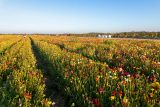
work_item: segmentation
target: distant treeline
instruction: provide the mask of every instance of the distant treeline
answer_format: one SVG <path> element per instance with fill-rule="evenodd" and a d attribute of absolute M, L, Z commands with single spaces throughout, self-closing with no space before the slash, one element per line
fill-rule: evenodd
<path fill-rule="evenodd" d="M 144 38 L 153 39 L 160 39 L 160 32 L 125 32 L 123 33 L 117 33 L 113 34 L 114 37 L 123 38 L 143 38 L 146 39 Z"/>
<path fill-rule="evenodd" d="M 72 36 L 87 37 L 98 37 L 98 35 L 112 35 L 113 38 L 141 38 L 146 39 L 144 38 L 151 39 L 160 39 L 160 32 L 124 32 L 122 33 L 95 33 L 81 34 L 62 34 L 64 37 L 64 35 L 67 36 Z"/>
<path fill-rule="evenodd" d="M 48 36 L 46 35 L 53 36 L 71 36 L 86 37 L 98 37 L 98 35 L 112 35 L 112 38 L 135 38 L 150 39 L 160 39 L 160 32 L 123 32 L 121 33 L 93 33 L 79 34 L 0 34 L 1 35 L 41 35 Z"/>

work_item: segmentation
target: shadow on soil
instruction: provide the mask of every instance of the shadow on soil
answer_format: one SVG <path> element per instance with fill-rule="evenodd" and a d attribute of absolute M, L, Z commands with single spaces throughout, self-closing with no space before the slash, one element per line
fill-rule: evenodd
<path fill-rule="evenodd" d="M 47 58 L 42 55 L 44 54 L 40 52 L 40 51 L 35 45 L 32 39 L 30 38 L 31 40 L 32 50 L 35 56 L 37 61 L 37 65 L 38 69 L 40 69 L 43 73 L 45 80 L 46 89 L 44 93 L 45 93 L 46 97 L 51 99 L 53 103 L 54 101 L 55 103 L 56 104 L 52 107 L 67 107 L 66 102 L 64 98 L 64 93 L 63 95 L 64 90 L 62 89 L 64 89 L 63 85 L 60 84 L 57 80 L 57 78 L 63 78 L 58 74 L 53 74 L 54 68 L 48 59 L 49 58 Z"/>

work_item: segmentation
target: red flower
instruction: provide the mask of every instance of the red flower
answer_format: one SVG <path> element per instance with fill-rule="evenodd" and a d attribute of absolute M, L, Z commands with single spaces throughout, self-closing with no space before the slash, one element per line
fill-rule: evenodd
<path fill-rule="evenodd" d="M 102 107 L 102 104 L 101 104 L 99 99 L 97 98 L 96 98 L 92 100 L 92 104 L 96 107 Z"/>
<path fill-rule="evenodd" d="M 130 74 L 128 72 L 124 72 L 123 74 L 122 72 L 122 76 L 128 76 Z"/>
<path fill-rule="evenodd" d="M 98 71 L 101 73 L 104 71 L 101 69 Z"/>
<path fill-rule="evenodd" d="M 116 95 L 116 91 L 114 91 L 113 93 L 112 91 L 112 96 L 115 96 Z"/>
<path fill-rule="evenodd" d="M 139 74 L 136 73 L 134 74 L 133 75 L 134 78 L 139 78 Z"/>
<path fill-rule="evenodd" d="M 123 107 L 127 106 L 126 105 L 126 103 L 124 102 L 122 102 Z"/>

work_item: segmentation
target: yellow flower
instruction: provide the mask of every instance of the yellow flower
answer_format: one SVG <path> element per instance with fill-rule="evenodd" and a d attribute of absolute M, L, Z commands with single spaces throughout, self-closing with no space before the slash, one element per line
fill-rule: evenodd
<path fill-rule="evenodd" d="M 117 76 L 113 76 L 112 80 L 113 79 L 117 79 Z"/>
<path fill-rule="evenodd" d="M 151 84 L 152 88 L 154 88 L 156 90 L 160 89 L 160 85 L 159 82 L 155 82 Z"/>
<path fill-rule="evenodd" d="M 142 94 L 144 95 L 144 99 L 146 100 L 147 98 L 146 94 Z"/>
<path fill-rule="evenodd" d="M 153 87 L 151 90 L 152 91 L 154 91 Z"/>
<path fill-rule="evenodd" d="M 128 100 L 125 96 L 123 100 L 124 103 L 128 103 Z"/>
<path fill-rule="evenodd" d="M 110 99 L 113 100 L 115 99 L 115 96 L 111 96 Z"/>
<path fill-rule="evenodd" d="M 123 99 L 123 101 L 122 105 L 125 106 L 126 106 L 127 102 L 128 104 L 128 100 L 125 96 Z"/>

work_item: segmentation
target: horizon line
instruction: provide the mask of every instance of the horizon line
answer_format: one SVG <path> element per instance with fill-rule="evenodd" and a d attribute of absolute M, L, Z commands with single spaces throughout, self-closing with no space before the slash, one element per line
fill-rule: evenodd
<path fill-rule="evenodd" d="M 144 32 L 149 33 L 153 33 L 151 32 L 155 33 L 159 33 L 160 31 L 121 31 L 119 32 L 90 32 L 78 33 L 70 32 L 56 33 L 37 33 L 39 32 L 29 33 L 24 32 L 22 33 L 23 32 L 20 33 L 16 32 L 18 33 L 13 32 L 15 33 L 0 33 L 0 35 L 5 34 L 95 34 L 93 33 L 97 34 L 102 33 L 104 34 L 109 33 L 134 33 L 132 32 L 139 33 Z"/>

